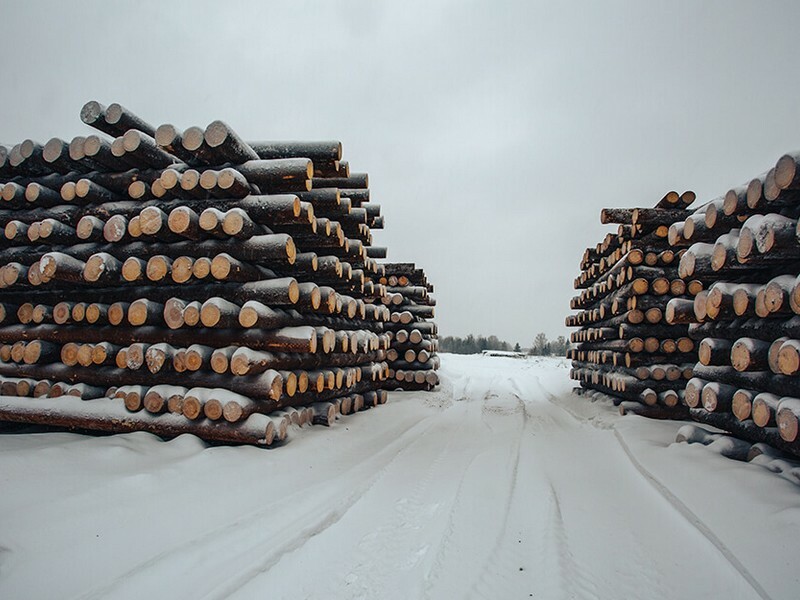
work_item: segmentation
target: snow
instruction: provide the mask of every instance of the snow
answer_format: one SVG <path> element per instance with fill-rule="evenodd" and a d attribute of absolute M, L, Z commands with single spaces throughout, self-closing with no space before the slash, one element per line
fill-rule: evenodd
<path fill-rule="evenodd" d="M 190 435 L 167 442 L 143 433 L 96 437 L 67 433 L 6 433 L 0 438 L 0 598 L 234 598 L 405 598 L 796 598 L 800 574 L 795 561 L 800 549 L 800 487 L 765 467 L 729 460 L 703 444 L 674 443 L 682 423 L 621 416 L 610 402 L 572 395 L 566 360 L 443 355 L 441 388 L 433 393 L 391 393 L 389 403 L 340 420 L 332 427 L 294 428 L 288 443 L 279 448 L 209 447 Z"/>

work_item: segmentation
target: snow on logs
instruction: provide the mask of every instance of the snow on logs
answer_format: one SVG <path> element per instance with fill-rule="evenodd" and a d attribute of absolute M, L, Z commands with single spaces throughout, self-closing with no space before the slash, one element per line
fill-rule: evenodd
<path fill-rule="evenodd" d="M 687 327 L 687 339 L 697 347 L 697 363 L 685 388 L 682 401 L 692 419 L 727 431 L 751 443 L 765 443 L 800 457 L 800 250 L 800 153 L 783 155 L 771 169 L 683 216 L 673 211 L 673 222 L 644 212 L 650 222 L 666 227 L 667 250 L 676 257 L 674 274 L 685 287 L 685 294 L 669 299 L 662 317 L 668 327 Z M 634 211 L 623 208 L 603 211 L 603 222 L 621 222 L 619 236 L 609 236 L 603 245 L 587 250 L 576 286 L 583 290 L 571 307 L 584 309 L 569 322 L 584 328 L 572 337 L 580 345 L 572 353 L 580 362 L 574 370 L 584 387 L 604 386 L 604 391 L 633 400 L 631 391 L 641 387 L 612 373 L 623 351 L 628 353 L 644 344 L 624 334 L 646 327 L 649 319 L 626 300 L 625 312 L 619 312 L 618 295 L 644 294 L 643 289 L 653 283 L 646 273 L 638 273 L 639 255 L 629 262 L 636 245 L 625 246 L 624 233 L 635 226 Z M 595 359 L 601 366 L 591 370 L 586 361 Z"/>
<path fill-rule="evenodd" d="M 389 381 L 386 386 L 390 389 L 413 390 L 432 390 L 439 381 L 436 371 L 439 367 L 438 346 L 438 337 L 435 324 L 429 321 L 434 317 L 435 300 L 430 295 L 433 291 L 433 285 L 428 282 L 423 270 L 418 268 L 412 263 L 384 263 L 385 274 L 379 281 L 387 286 L 387 293 L 380 301 L 390 309 L 390 322 L 385 325 L 391 339 L 391 345 L 387 353 L 387 360 L 389 364 Z"/>
<path fill-rule="evenodd" d="M 693 310 L 686 310 L 690 337 L 701 345 L 694 378 L 687 387 L 686 399 L 694 419 L 723 429 L 752 443 L 766 443 L 800 457 L 800 378 L 800 310 L 798 218 L 800 214 L 800 187 L 795 180 L 800 155 L 788 154 L 781 157 L 772 169 L 731 190 L 682 223 L 674 223 L 671 239 L 675 245 L 687 248 L 679 266 L 683 276 L 700 278 L 707 282 L 707 292 L 695 298 Z"/>
<path fill-rule="evenodd" d="M 698 280 L 685 280 L 678 275 L 678 266 L 685 250 L 671 248 L 668 239 L 669 227 L 676 218 L 686 216 L 695 196 L 692 192 L 669 192 L 653 208 L 605 209 L 601 212 L 601 222 L 620 224 L 616 234 L 610 234 L 596 247 L 587 249 L 581 261 L 581 272 L 574 284 L 582 292 L 572 300 L 570 307 L 580 312 L 567 318 L 566 325 L 581 328 L 570 336 L 574 346 L 567 354 L 573 361 L 572 378 L 578 380 L 583 388 L 596 390 L 615 396 L 620 401 L 633 401 L 644 405 L 641 410 L 660 417 L 680 414 L 684 384 L 693 374 L 693 367 L 697 360 L 697 346 L 688 336 L 688 324 L 673 319 L 668 308 L 671 299 L 692 303 L 692 298 L 703 291 L 704 283 Z"/>
<path fill-rule="evenodd" d="M 113 432 L 148 431 L 167 437 L 189 432 L 209 441 L 269 445 L 286 437 L 289 425 L 330 424 L 339 416 L 385 403 L 388 389 L 430 389 L 438 383 L 432 287 L 413 264 L 382 264 L 387 249 L 373 246 L 372 230 L 384 227 L 379 205 L 371 202 L 367 174 L 351 172 L 338 141 L 300 142 L 246 142 L 224 121 L 182 130 L 171 124 L 154 127 L 118 103 L 106 106 L 94 101 L 83 106 L 81 120 L 101 133 L 64 140 L 53 138 L 43 145 L 29 140 L 0 150 L 0 420 Z"/>

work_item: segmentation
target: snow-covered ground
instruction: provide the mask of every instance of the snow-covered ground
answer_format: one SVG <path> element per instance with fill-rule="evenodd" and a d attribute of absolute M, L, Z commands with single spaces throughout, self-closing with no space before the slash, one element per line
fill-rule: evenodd
<path fill-rule="evenodd" d="M 297 431 L 286 446 L 270 450 L 242 447 L 209 447 L 188 435 L 166 443 L 147 433 L 100 437 L 63 433 L 0 435 L 0 599 L 97 598 L 168 599 L 233 598 L 397 599 L 528 598 L 666 599 L 683 598 L 798 598 L 800 592 L 800 487 L 757 466 L 728 460 L 702 446 L 673 443 L 680 423 L 651 421 L 635 416 L 620 417 L 611 404 L 572 396 L 567 363 L 561 359 L 442 356 L 443 385 L 436 393 L 391 393 L 389 404 L 343 419 L 329 429 L 318 427 Z"/>

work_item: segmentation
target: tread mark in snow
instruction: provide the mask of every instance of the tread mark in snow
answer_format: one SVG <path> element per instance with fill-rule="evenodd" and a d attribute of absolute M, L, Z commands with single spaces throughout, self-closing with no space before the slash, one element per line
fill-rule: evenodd
<path fill-rule="evenodd" d="M 284 544 L 276 546 L 273 538 L 256 538 L 254 545 L 252 533 L 257 528 L 260 520 L 271 521 L 277 506 L 287 502 L 300 501 L 318 486 L 323 490 L 328 489 L 325 483 L 305 488 L 278 502 L 269 503 L 254 511 L 241 515 L 236 519 L 167 549 L 114 578 L 78 596 L 82 600 L 100 599 L 114 596 L 114 590 L 132 584 L 136 577 L 152 578 L 152 569 L 157 566 L 163 567 L 170 561 L 175 561 L 179 564 L 187 564 L 191 562 L 189 555 L 208 556 L 208 549 L 225 545 L 238 550 L 228 556 L 231 566 L 245 563 L 254 556 L 264 556 L 257 564 L 241 571 L 239 576 L 230 577 L 222 584 L 206 593 L 205 598 L 216 597 L 225 598 L 244 585 L 253 577 L 268 570 L 286 553 L 301 547 L 305 542 L 339 520 L 358 498 L 382 478 L 388 468 L 409 446 L 407 438 L 415 439 L 433 426 L 435 421 L 429 418 L 419 422 L 401 433 L 390 443 L 368 460 L 356 465 L 355 469 L 362 469 L 370 463 L 375 463 L 380 467 L 365 477 L 347 497 L 333 500 L 321 496 L 320 505 L 315 506 L 279 531 L 279 535 L 292 532 Z M 344 507 L 337 510 L 323 510 L 332 505 Z M 315 519 L 315 523 L 307 528 L 301 526 Z"/>
<path fill-rule="evenodd" d="M 704 536 L 724 557 L 761 598 L 765 600 L 771 600 L 770 596 L 733 553 L 690 508 L 677 497 L 638 461 L 619 432 L 614 428 L 614 434 L 619 444 L 633 466 L 640 474 L 666 501 L 672 505 L 681 516 Z"/>
<path fill-rule="evenodd" d="M 394 503 L 394 510 L 376 530 L 362 537 L 357 546 L 355 565 L 338 584 L 338 591 L 331 597 L 374 598 L 378 595 L 390 598 L 391 585 L 386 581 L 388 576 L 410 570 L 422 560 L 429 550 L 429 544 L 414 543 L 426 521 L 431 518 L 439 505 L 425 505 L 424 498 L 427 490 L 447 460 L 453 458 L 451 448 L 453 439 L 458 439 L 457 435 L 447 436 L 448 442 L 439 449 L 435 459 L 429 462 L 424 476 L 418 479 L 410 494 Z M 379 557 L 383 568 L 375 569 L 375 557 Z M 464 425 L 460 422 L 456 431 L 461 431 Z M 419 448 L 421 439 L 414 443 Z"/>
<path fill-rule="evenodd" d="M 516 498 L 516 490 L 519 478 L 519 468 L 521 457 L 521 438 L 528 421 L 528 416 L 525 404 L 516 393 L 513 394 L 516 399 L 523 418 L 520 430 L 515 432 L 515 437 L 512 449 L 512 464 L 502 521 L 490 555 L 490 560 L 483 568 L 477 581 L 473 584 L 470 596 L 476 595 L 481 598 L 490 598 L 498 595 L 497 580 L 507 584 L 506 572 L 514 566 L 522 563 L 518 552 L 511 552 L 509 546 L 508 523 L 512 508 L 512 504 Z M 508 591 L 513 593 L 513 589 Z"/>
<path fill-rule="evenodd" d="M 274 551 L 263 560 L 240 572 L 238 576 L 234 575 L 229 583 L 222 585 L 203 596 L 208 599 L 217 598 L 222 600 L 230 596 L 260 574 L 265 573 L 275 565 L 287 554 L 299 549 L 311 538 L 324 532 L 336 523 L 358 504 L 359 500 L 383 478 L 392 464 L 400 457 L 415 446 L 405 442 L 405 434 L 395 440 L 391 446 L 401 445 L 400 449 L 392 454 L 389 460 L 369 480 L 366 485 L 361 486 L 346 498 L 339 502 L 341 509 L 333 511 L 324 519 L 315 526 L 305 530 L 293 540 Z M 422 422 L 427 425 L 418 435 L 422 436 L 435 425 L 434 419 L 429 418 Z M 243 556 L 251 554 L 249 549 Z M 265 546 L 269 547 L 268 540 Z"/>

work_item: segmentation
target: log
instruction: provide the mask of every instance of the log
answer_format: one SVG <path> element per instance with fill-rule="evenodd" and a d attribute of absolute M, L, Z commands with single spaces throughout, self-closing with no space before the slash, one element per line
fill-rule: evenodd
<path fill-rule="evenodd" d="M 753 411 L 753 402 L 755 397 L 757 396 L 755 392 L 750 390 L 738 389 L 733 396 L 731 404 L 731 411 L 739 421 L 744 421 L 752 417 Z"/>
<path fill-rule="evenodd" d="M 170 384 L 174 382 L 174 373 L 163 371 L 155 373 L 145 373 L 135 370 L 106 367 L 97 367 L 87 368 L 57 364 L 32 365 L 24 364 L 12 365 L 0 363 L 0 375 L 16 376 L 11 372 L 18 372 L 24 377 L 32 377 L 24 373 L 40 373 L 47 379 L 76 383 L 81 382 L 99 386 L 108 386 L 110 382 L 126 385 L 139 385 L 143 380 L 150 384 Z M 233 378 L 204 371 L 186 372 L 181 375 L 181 382 L 187 386 L 209 388 L 224 388 L 265 401 L 275 401 L 281 396 L 283 381 L 277 372 L 269 371 L 253 376 L 246 376 Z"/>
<path fill-rule="evenodd" d="M 698 349 L 698 354 L 699 362 L 706 366 L 731 366 L 731 350 L 734 344 L 729 340 L 709 337 L 701 339 Z"/>
<path fill-rule="evenodd" d="M 317 339 L 316 330 L 309 326 L 288 327 L 266 331 L 256 330 L 226 330 L 190 328 L 172 330 L 149 326 L 137 327 L 88 327 L 45 325 L 31 327 L 19 325 L 0 327 L 0 342 L 7 343 L 36 340 L 48 341 L 57 344 L 63 344 L 70 341 L 85 343 L 95 343 L 108 342 L 121 345 L 133 343 L 154 343 L 167 342 L 174 346 L 187 346 L 199 339 L 214 347 L 224 347 L 235 343 L 255 349 L 274 350 L 288 352 L 317 352 Z"/>
<path fill-rule="evenodd" d="M 740 338 L 732 345 L 731 352 L 731 365 L 738 371 L 763 371 L 769 367 L 769 362 L 768 358 L 771 344 L 767 342 L 753 338 L 748 338 Z"/>
<path fill-rule="evenodd" d="M 259 160 L 260 158 L 250 145 L 243 141 L 227 124 L 222 121 L 217 120 L 208 125 L 204 133 L 204 137 L 206 144 L 224 158 L 224 162 L 229 162 L 237 164 L 243 163 L 252 160 Z"/>
<path fill-rule="evenodd" d="M 782 398 L 777 408 L 776 421 L 778 430 L 781 438 L 785 441 L 791 443 L 796 443 L 800 434 L 800 400 L 796 397 L 791 397 L 787 398 Z M 799 454 L 796 450 L 794 453 Z"/>
<path fill-rule="evenodd" d="M 752 419 L 755 424 L 760 427 L 776 427 L 776 418 L 778 409 L 781 399 L 779 395 L 762 392 L 754 396 L 752 403 Z"/>
<path fill-rule="evenodd" d="M 313 188 L 325 188 L 356 189 L 365 189 L 369 188 L 368 174 L 364 173 L 350 173 L 348 177 L 320 178 L 314 178 L 313 183 Z M 351 198 L 353 195 L 344 195 Z"/>
<path fill-rule="evenodd" d="M 713 426 L 732 433 L 738 437 L 753 442 L 763 442 L 797 456 L 800 451 L 800 447 L 786 442 L 782 440 L 776 428 L 760 428 L 751 421 L 738 421 L 732 414 L 720 413 L 710 413 L 702 409 L 690 409 L 690 416 L 695 421 Z"/>
<path fill-rule="evenodd" d="M 780 190 L 795 189 L 800 189 L 798 182 L 800 179 L 800 173 L 797 162 L 799 158 L 797 153 L 783 155 L 777 162 L 775 168 L 775 182 Z"/>
<path fill-rule="evenodd" d="M 57 246 L 24 246 L 8 248 L 0 254 L 4 262 L 14 262 L 31 263 L 31 257 L 50 252 L 67 253 L 76 260 L 85 260 L 97 252 L 105 252 L 123 261 L 129 257 L 146 258 L 157 255 L 163 255 L 175 258 L 182 256 L 211 256 L 225 252 L 241 260 L 259 263 L 265 262 L 273 266 L 282 263 L 288 266 L 294 263 L 296 255 L 296 249 L 291 237 L 285 234 L 274 234 L 253 237 L 247 240 L 208 240 L 200 242 L 183 241 L 174 243 L 140 242 L 97 244 L 80 244 L 67 247 Z M 127 232 L 125 224 L 121 222 L 115 225 L 112 236 L 122 238 Z M 108 221 L 105 225 L 111 232 Z"/>
<path fill-rule="evenodd" d="M 113 103 L 106 108 L 104 115 L 105 123 L 110 127 L 119 132 L 117 135 L 121 135 L 125 133 L 129 130 L 138 130 L 145 133 L 150 136 L 155 136 L 155 128 L 129 110 L 117 103 Z"/>
<path fill-rule="evenodd" d="M 696 322 L 697 318 L 695 311 L 695 301 L 687 299 L 677 298 L 672 298 L 667 303 L 664 317 L 665 322 L 670 325 L 686 324 Z"/>
<path fill-rule="evenodd" d="M 151 387 L 144 396 L 143 403 L 145 410 L 152 414 L 159 414 L 167 412 L 170 400 L 182 400 L 188 391 L 186 387 L 164 384 Z"/>
<path fill-rule="evenodd" d="M 687 411 L 686 407 L 678 406 L 672 408 L 664 406 L 649 406 L 641 404 L 637 402 L 624 401 L 619 404 L 619 411 L 622 416 L 630 414 L 642 416 L 655 419 L 681 419 L 686 417 Z"/>
<path fill-rule="evenodd" d="M 797 279 L 795 275 L 780 275 L 770 280 L 764 288 L 764 304 L 765 308 L 769 314 L 780 314 L 789 315 L 793 312 L 790 303 L 790 298 L 796 283 Z"/>
<path fill-rule="evenodd" d="M 95 166 L 95 171 L 106 170 L 121 172 L 130 170 L 134 165 L 130 159 L 122 155 L 115 154 L 115 147 L 106 140 L 96 135 L 90 135 L 84 139 L 83 146 L 80 151 L 75 150 L 76 153 L 83 155 L 82 163 L 86 161 Z M 122 140 L 117 143 L 116 149 L 120 147 Z M 93 177 L 94 173 L 89 174 Z M 79 195 L 79 198 L 84 197 Z"/>
<path fill-rule="evenodd" d="M 340 141 L 301 142 L 289 141 L 284 142 L 276 141 L 252 141 L 247 144 L 256 152 L 260 159 L 307 158 L 317 161 L 324 161 L 328 160 L 339 161 L 342 157 L 342 146 Z"/>
<path fill-rule="evenodd" d="M 704 409 L 709 412 L 729 412 L 732 404 L 733 398 L 738 388 L 734 386 L 712 381 L 703 387 L 701 394 L 701 402 Z"/>
<path fill-rule="evenodd" d="M 303 191 L 311 190 L 313 170 L 312 161 L 302 158 L 293 158 L 291 159 L 261 160 L 252 160 L 238 165 L 237 169 L 246 177 L 248 181 L 258 186 L 262 192 Z"/>
<path fill-rule="evenodd" d="M 769 371 L 757 371 L 739 372 L 729 367 L 717 367 L 698 365 L 694 368 L 696 376 L 709 381 L 716 381 L 740 388 L 764 391 L 783 396 L 800 396 L 800 383 L 797 378 L 781 375 L 777 375 Z"/>
<path fill-rule="evenodd" d="M 250 195 L 253 191 L 249 183 L 242 173 L 232 168 L 228 167 L 220 170 L 217 181 L 217 185 L 223 194 L 223 197 L 230 198 L 244 198 Z"/>
<path fill-rule="evenodd" d="M 768 353 L 768 364 L 771 371 L 775 373 L 781 373 L 779 358 L 781 346 L 790 339 L 786 337 L 781 337 L 772 341 Z"/>
<path fill-rule="evenodd" d="M 732 321 L 702 323 L 689 325 L 689 337 L 699 340 L 705 337 L 720 337 L 734 340 L 740 337 L 750 337 L 770 342 L 779 337 L 800 338 L 800 317 L 795 316 L 784 320 L 780 319 L 736 319 Z"/>
<path fill-rule="evenodd" d="M 158 343 L 149 346 L 145 351 L 144 360 L 148 370 L 152 373 L 156 373 L 172 365 L 174 357 L 178 350 L 168 343 Z"/>
<path fill-rule="evenodd" d="M 249 416 L 245 422 L 235 425 L 205 421 L 191 422 L 180 416 L 167 414 L 155 415 L 140 412 L 129 413 L 122 402 L 103 399 L 84 401 L 77 398 L 60 398 L 56 404 L 45 399 L 1 397 L 0 402 L 0 421 L 29 423 L 83 430 L 92 430 L 119 433 L 138 431 L 146 431 L 164 438 L 170 438 L 187 433 L 195 435 L 209 441 L 267 446 L 271 445 L 275 438 L 274 425 L 267 415 L 256 414 Z"/>
<path fill-rule="evenodd" d="M 779 344 L 776 358 L 774 354 L 774 347 L 776 344 L 771 345 L 769 350 L 772 354 L 769 366 L 772 367 L 773 372 L 777 372 L 788 376 L 792 376 L 800 372 L 800 340 L 782 338 L 778 338 Z M 777 370 L 773 367 L 777 366 Z"/>
<path fill-rule="evenodd" d="M 183 132 L 181 140 L 182 146 L 186 152 L 190 153 L 193 158 L 190 162 L 200 165 L 209 165 L 220 164 L 225 161 L 222 156 L 207 145 L 204 138 L 205 133 L 203 128 L 193 126 L 188 128 Z"/>
<path fill-rule="evenodd" d="M 70 144 L 59 138 L 53 136 L 44 146 L 42 152 L 42 157 L 52 170 L 62 174 L 66 174 L 72 172 L 85 172 L 93 169 L 89 166 L 77 161 L 73 160 L 70 155 Z"/>
<path fill-rule="evenodd" d="M 182 132 L 173 125 L 169 124 L 162 124 L 156 129 L 154 134 L 152 134 L 157 144 L 168 153 L 173 155 L 190 164 L 195 163 L 195 155 L 185 149 L 182 143 Z"/>

